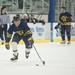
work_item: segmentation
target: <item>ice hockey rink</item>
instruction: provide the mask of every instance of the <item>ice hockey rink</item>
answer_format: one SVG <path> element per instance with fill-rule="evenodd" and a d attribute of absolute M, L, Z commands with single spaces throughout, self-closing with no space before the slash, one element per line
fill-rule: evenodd
<path fill-rule="evenodd" d="M 3 44 L 3 46 L 0 46 L 0 75 L 75 75 L 75 43 L 73 42 L 72 41 L 71 45 L 66 45 L 68 44 L 62 45 L 58 43 L 36 43 L 35 46 L 36 47 L 38 52 L 42 58 L 45 62 L 45 66 L 43 66 L 36 53 L 33 47 L 31 50 L 31 53 L 29 59 L 26 59 L 25 56 L 25 50 L 24 45 L 18 45 L 19 53 L 19 60 L 14 62 L 11 62 L 10 59 L 12 56 L 12 50 L 10 49 L 11 50 L 6 50 Z M 38 64 L 37 66 L 35 65 Z"/>

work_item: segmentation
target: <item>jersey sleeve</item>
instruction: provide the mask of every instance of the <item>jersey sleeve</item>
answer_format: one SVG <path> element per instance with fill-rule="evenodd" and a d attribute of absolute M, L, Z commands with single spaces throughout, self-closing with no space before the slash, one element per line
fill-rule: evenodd
<path fill-rule="evenodd" d="M 32 33 L 27 23 L 25 23 L 24 28 L 24 34 L 25 32 L 24 36 L 32 36 Z"/>
<path fill-rule="evenodd" d="M 23 27 L 25 33 L 30 30 L 30 29 L 27 23 L 25 21 L 23 24 L 24 29 Z"/>

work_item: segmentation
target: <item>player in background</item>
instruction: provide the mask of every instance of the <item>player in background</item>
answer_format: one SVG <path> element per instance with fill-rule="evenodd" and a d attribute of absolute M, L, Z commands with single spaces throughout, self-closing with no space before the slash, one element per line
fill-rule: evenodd
<path fill-rule="evenodd" d="M 5 25 L 2 25 L 2 29 L 3 29 L 2 33 L 3 34 L 3 33 L 4 31 L 4 37 L 4 39 L 2 35 L 3 40 L 4 40 L 5 37 L 6 40 L 7 32 L 7 24 L 3 24 Z M 7 7 L 6 6 L 2 6 L 1 11 L 1 15 L 7 15 Z"/>
<path fill-rule="evenodd" d="M 7 37 L 5 45 L 6 49 L 8 49 L 9 51 L 10 47 L 9 43 L 13 33 L 14 31 L 14 35 L 12 39 L 12 43 L 13 57 L 10 59 L 13 61 L 18 59 L 18 53 L 19 55 L 18 51 L 17 46 L 20 40 L 22 39 L 24 41 L 26 49 L 25 52 L 26 58 L 28 58 L 30 53 L 30 49 L 31 49 L 34 42 L 32 36 L 32 32 L 31 32 L 29 27 L 28 26 L 26 22 L 20 20 L 20 17 L 16 16 L 15 16 L 13 21 L 14 21 L 12 25 L 10 27 L 7 33 Z"/>
<path fill-rule="evenodd" d="M 65 34 L 66 32 L 68 42 L 66 43 L 69 44 L 70 44 L 71 40 L 71 27 L 72 17 L 71 19 L 72 15 L 68 12 L 66 12 L 66 8 L 64 6 L 63 8 L 62 6 L 61 11 L 59 18 L 59 22 L 57 26 L 54 28 L 56 29 L 60 27 L 61 36 L 62 40 L 61 44 L 65 44 L 66 42 L 65 38 Z"/>

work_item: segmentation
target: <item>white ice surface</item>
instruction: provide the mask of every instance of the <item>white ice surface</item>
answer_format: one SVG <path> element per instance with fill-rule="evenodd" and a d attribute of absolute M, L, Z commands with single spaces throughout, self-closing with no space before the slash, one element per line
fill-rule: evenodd
<path fill-rule="evenodd" d="M 42 43 L 44 44 L 37 43 L 39 44 L 35 44 L 36 48 L 43 60 L 45 60 L 46 63 L 45 66 L 43 66 L 38 57 L 33 47 L 31 50 L 31 53 L 29 58 L 28 61 L 25 57 L 25 50 L 24 45 L 18 45 L 19 53 L 19 60 L 15 62 L 11 62 L 10 59 L 12 56 L 12 50 L 10 49 L 9 51 L 5 49 L 5 47 L 4 46 L 0 46 L 0 75 L 75 75 L 75 43 L 73 43 L 70 45 L 62 45 L 58 43 Z M 39 64 L 39 66 L 36 66 L 36 64 Z"/>

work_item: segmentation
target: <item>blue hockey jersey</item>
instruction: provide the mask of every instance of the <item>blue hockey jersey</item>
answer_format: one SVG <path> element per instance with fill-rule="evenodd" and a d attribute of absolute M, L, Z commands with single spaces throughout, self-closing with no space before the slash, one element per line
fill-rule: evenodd
<path fill-rule="evenodd" d="M 71 17 L 72 15 L 68 12 L 63 12 L 65 13 L 61 13 L 59 17 L 59 21 L 63 23 L 70 22 L 72 21 Z"/>
<path fill-rule="evenodd" d="M 26 22 L 21 22 L 19 26 L 17 28 L 14 23 L 11 25 L 7 33 L 7 38 L 11 38 L 11 37 L 14 31 L 14 34 L 18 34 L 20 36 L 26 36 L 28 34 L 32 34 L 32 32 L 31 32 L 29 27 L 28 26 Z"/>

